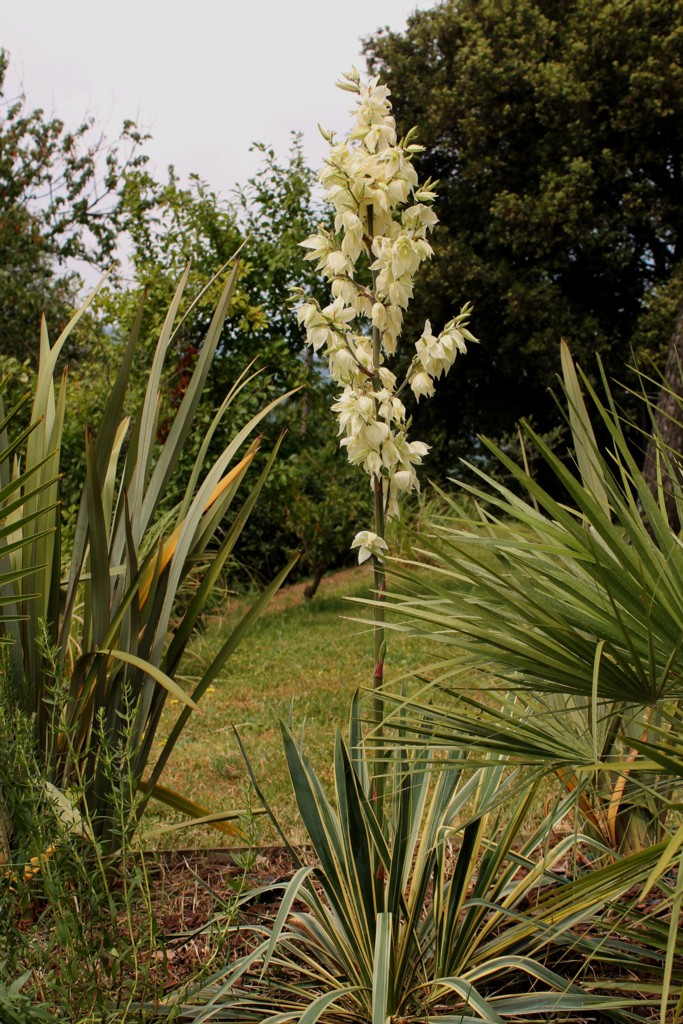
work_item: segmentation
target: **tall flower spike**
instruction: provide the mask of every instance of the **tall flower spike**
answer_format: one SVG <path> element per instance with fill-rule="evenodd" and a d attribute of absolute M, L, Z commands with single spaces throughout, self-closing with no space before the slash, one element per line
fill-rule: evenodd
<path fill-rule="evenodd" d="M 423 149 L 414 143 L 414 130 L 398 141 L 388 88 L 376 77 L 363 81 L 355 67 L 337 85 L 356 96 L 352 128 L 342 141 L 323 131 L 330 148 L 319 177 L 326 197 L 334 209 L 334 231 L 320 230 L 300 244 L 307 250 L 306 255 L 329 282 L 334 301 L 322 309 L 313 299 L 305 299 L 296 313 L 307 332 L 307 343 L 327 357 L 331 378 L 343 389 L 332 408 L 339 418 L 340 442 L 352 463 L 361 465 L 372 478 L 374 491 L 382 495 L 382 517 L 398 516 L 398 495 L 420 489 L 415 469 L 429 449 L 425 443 L 408 441 L 406 410 L 398 394 L 408 385 L 418 400 L 435 392 L 434 380 L 449 371 L 457 355 L 466 351 L 466 342 L 475 340 L 467 329 L 468 306 L 436 336 L 427 320 L 405 379 L 400 386 L 386 363 L 396 350 L 405 311 L 413 295 L 413 282 L 421 264 L 433 254 L 426 236 L 438 220 L 431 207 L 436 195 L 432 181 L 420 184 L 412 159 Z M 363 557 L 378 556 L 383 547 L 362 545 Z"/>
<path fill-rule="evenodd" d="M 352 464 L 361 465 L 370 478 L 374 499 L 374 530 L 362 530 L 350 545 L 359 551 L 359 563 L 372 559 L 377 602 L 374 611 L 373 718 L 376 738 L 381 738 L 383 715 L 382 689 L 385 649 L 382 601 L 386 583 L 383 561 L 388 547 L 384 535 L 386 519 L 399 517 L 399 495 L 419 490 L 417 469 L 430 448 L 424 442 L 408 440 L 406 411 L 399 394 L 409 385 L 417 398 L 434 394 L 434 379 L 448 371 L 467 341 L 475 341 L 467 329 L 469 307 L 465 307 L 436 337 L 428 320 L 401 386 L 386 363 L 396 350 L 405 311 L 413 294 L 413 280 L 422 262 L 433 255 L 426 235 L 438 220 L 430 207 L 436 196 L 431 181 L 420 185 L 412 160 L 422 149 L 413 142 L 414 130 L 398 142 L 388 88 L 375 77 L 363 83 L 355 67 L 338 83 L 341 88 L 356 95 L 355 125 L 341 143 L 331 133 L 322 132 L 331 147 L 319 177 L 326 197 L 334 209 L 334 232 L 320 230 L 302 243 L 330 285 L 334 301 L 325 309 L 299 291 L 298 319 L 307 330 L 307 343 L 326 354 L 332 379 L 343 389 L 332 408 L 338 417 L 340 442 Z M 376 805 L 382 806 L 383 775 L 379 769 L 372 774 Z"/>

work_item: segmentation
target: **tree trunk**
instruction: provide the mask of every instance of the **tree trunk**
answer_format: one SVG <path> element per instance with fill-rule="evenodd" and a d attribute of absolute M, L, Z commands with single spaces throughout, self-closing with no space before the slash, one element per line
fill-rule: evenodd
<path fill-rule="evenodd" d="M 674 329 L 669 342 L 664 384 L 660 391 L 655 417 L 654 434 L 646 449 L 643 465 L 643 474 L 654 497 L 658 498 L 657 469 L 657 449 L 659 444 L 673 455 L 671 462 L 675 464 L 679 454 L 683 453 L 683 351 L 683 303 L 679 309 Z M 666 467 L 660 461 L 660 469 L 665 496 L 665 506 L 671 528 L 678 531 L 683 525 L 680 521 L 673 492 L 672 483 Z M 683 483 L 682 475 L 677 471 L 677 483 Z"/>
<path fill-rule="evenodd" d="M 311 600 L 314 596 L 318 588 L 327 569 L 327 564 L 321 563 L 317 563 L 315 567 L 313 580 L 306 585 L 304 589 L 304 595 L 307 600 Z"/>

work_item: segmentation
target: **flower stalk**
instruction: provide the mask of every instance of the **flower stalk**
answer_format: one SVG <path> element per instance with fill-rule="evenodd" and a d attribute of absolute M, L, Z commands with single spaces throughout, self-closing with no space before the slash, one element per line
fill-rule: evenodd
<path fill-rule="evenodd" d="M 333 300 L 325 308 L 299 290 L 296 295 L 298 322 L 305 327 L 307 344 L 327 357 L 330 375 L 341 390 L 332 408 L 338 417 L 340 442 L 352 464 L 361 466 L 369 476 L 374 499 L 374 529 L 361 531 L 350 546 L 359 550 L 359 563 L 372 558 L 375 590 L 374 633 L 373 716 L 376 736 L 381 736 L 385 644 L 384 621 L 386 522 L 399 517 L 399 495 L 419 490 L 417 471 L 430 446 L 408 438 L 409 422 L 400 396 L 409 385 L 417 401 L 434 393 L 434 380 L 449 371 L 457 355 L 466 351 L 467 342 L 477 341 L 468 330 L 470 308 L 467 304 L 436 336 L 427 320 L 404 380 L 400 384 L 387 363 L 395 355 L 406 309 L 413 294 L 413 281 L 421 263 L 433 254 L 426 236 L 438 220 L 431 207 L 436 196 L 431 180 L 420 185 L 412 160 L 423 149 L 414 142 L 415 130 L 398 140 L 387 87 L 374 77 L 364 83 L 355 68 L 336 84 L 357 97 L 352 128 L 342 141 L 322 131 L 331 148 L 318 177 L 334 210 L 333 231 L 322 226 L 301 244 L 330 285 Z"/>
<path fill-rule="evenodd" d="M 381 697 L 384 677 L 384 660 L 386 649 L 384 622 L 385 611 L 382 603 L 373 606 L 373 635 L 374 657 L 373 692 L 373 724 L 377 733 L 381 732 L 384 715 L 384 705 Z M 385 535 L 384 495 L 381 473 L 374 473 L 372 479 L 372 484 L 374 499 L 374 522 L 375 532 L 379 538 L 384 539 Z M 381 383 L 378 372 L 382 357 L 382 339 L 379 327 L 373 322 L 372 328 L 373 386 L 375 393 L 381 391 Z M 377 600 L 383 602 L 386 592 L 386 576 L 383 557 L 374 556 L 373 560 L 374 590 Z M 374 236 L 374 220 L 373 209 L 370 205 L 367 212 L 368 236 L 371 249 Z M 372 269 L 372 293 L 373 306 L 378 297 L 377 280 L 377 269 Z"/>

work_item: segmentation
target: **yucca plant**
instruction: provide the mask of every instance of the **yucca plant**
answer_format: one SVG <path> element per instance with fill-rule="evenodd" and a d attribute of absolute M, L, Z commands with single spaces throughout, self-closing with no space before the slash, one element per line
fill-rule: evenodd
<path fill-rule="evenodd" d="M 121 364 L 96 434 L 87 427 L 83 443 L 87 472 L 72 544 L 67 551 L 61 539 L 58 481 L 60 436 L 68 405 L 66 372 L 55 384 L 55 369 L 61 350 L 85 307 L 77 313 L 52 347 L 43 323 L 37 379 L 22 484 L 4 513 L 12 531 L 1 553 L 9 560 L 12 574 L 5 591 L 11 596 L 10 613 L 17 621 L 7 623 L 7 635 L 13 639 L 13 681 L 18 700 L 35 722 L 35 737 L 49 781 L 67 792 L 76 773 L 87 780 L 87 810 L 101 837 L 111 839 L 108 784 L 99 760 L 94 724 L 99 718 L 107 744 L 114 750 L 122 740 L 123 722 L 134 708 L 134 726 L 127 741 L 131 770 L 142 791 L 134 818 L 138 818 L 151 795 L 165 795 L 176 807 L 197 815 L 205 812 L 188 801 L 168 795 L 156 784 L 190 713 L 292 565 L 284 568 L 232 631 L 190 695 L 176 681 L 184 651 L 206 601 L 233 550 L 275 457 L 274 449 L 223 535 L 218 532 L 229 506 L 233 506 L 260 443 L 249 439 L 276 403 L 272 402 L 237 432 L 210 466 L 204 460 L 234 396 L 250 381 L 244 374 L 224 400 L 204 438 L 182 501 L 170 521 L 157 515 L 192 425 L 228 309 L 237 274 L 235 262 L 225 284 L 190 381 L 163 444 L 158 439 L 157 425 L 164 359 L 171 346 L 188 271 L 182 277 L 158 339 L 140 406 L 131 420 L 123 414 L 142 313 L 123 350 Z M 169 693 L 182 704 L 182 711 L 159 755 L 149 763 L 160 716 Z M 175 614 L 178 589 L 200 559 L 206 566 L 190 600 Z"/>
<path fill-rule="evenodd" d="M 544 909 L 543 889 L 563 886 L 564 878 L 553 871 L 567 856 L 573 836 L 545 850 L 549 826 L 560 821 L 567 808 L 559 806 L 525 838 L 523 831 L 535 786 L 516 786 L 496 759 L 472 773 L 465 755 L 453 753 L 435 765 L 428 750 L 407 755 L 398 752 L 388 766 L 386 808 L 380 813 L 371 783 L 372 767 L 361 734 L 358 704 L 354 704 L 349 747 L 338 734 L 334 762 L 334 800 L 329 797 L 290 729 L 283 727 L 283 740 L 294 790 L 316 865 L 308 866 L 290 846 L 297 867 L 291 882 L 281 886 L 283 897 L 275 922 L 269 926 L 239 925 L 242 938 L 249 932 L 249 952 L 227 965 L 180 1006 L 172 997 L 166 1007 L 187 1020 L 270 1022 L 406 1022 L 496 1020 L 620 1005 L 620 1000 L 591 993 L 544 962 L 544 952 L 553 941 L 570 946 L 566 931 L 583 917 L 575 901 L 554 899 L 551 912 Z M 624 878 L 614 894 L 631 884 Z M 247 898 L 258 900 L 258 889 Z"/>

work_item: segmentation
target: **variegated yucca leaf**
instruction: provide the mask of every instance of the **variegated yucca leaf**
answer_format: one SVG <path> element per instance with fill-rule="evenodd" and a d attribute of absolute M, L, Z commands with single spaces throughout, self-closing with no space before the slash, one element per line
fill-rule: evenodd
<path fill-rule="evenodd" d="M 282 901 L 274 923 L 253 926 L 253 949 L 215 974 L 176 1009 L 181 1020 L 323 1022 L 327 1024 L 473 1020 L 512 1021 L 527 1012 L 552 1018 L 557 1013 L 617 1008 L 629 1000 L 598 992 L 546 964 L 550 950 L 559 963 L 567 946 L 582 941 L 581 925 L 597 910 L 580 902 L 558 869 L 572 852 L 573 836 L 548 849 L 548 830 L 560 823 L 570 803 L 561 803 L 528 837 L 523 834 L 535 788 L 527 784 L 516 787 L 495 758 L 473 771 L 466 756 L 455 753 L 436 763 L 432 751 L 396 752 L 386 763 L 385 806 L 380 810 L 370 770 L 377 752 L 361 743 L 350 750 L 338 735 L 335 749 L 333 795 L 329 795 L 292 732 L 283 726 L 283 739 L 293 787 L 314 859 L 311 867 L 290 847 L 297 868 L 290 882 L 281 884 Z M 622 875 L 604 884 L 602 907 L 629 888 L 632 878 Z M 359 707 L 354 701 L 351 735 L 359 739 Z M 495 809 L 497 797 L 506 803 L 506 815 Z M 586 839 L 585 851 L 597 855 L 597 847 Z M 259 892 L 244 897 L 252 903 Z"/>

